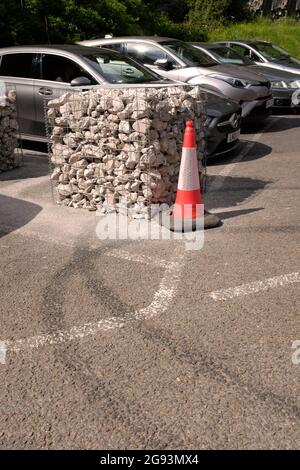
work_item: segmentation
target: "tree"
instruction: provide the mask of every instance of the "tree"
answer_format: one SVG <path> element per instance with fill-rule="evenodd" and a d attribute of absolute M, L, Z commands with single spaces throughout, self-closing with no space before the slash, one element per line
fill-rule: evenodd
<path fill-rule="evenodd" d="M 223 24 L 226 20 L 243 19 L 246 15 L 247 9 L 245 0 L 189 0 L 189 1 L 190 8 L 188 18 L 191 23 L 198 23 L 205 30 L 209 30 L 218 25 Z"/>

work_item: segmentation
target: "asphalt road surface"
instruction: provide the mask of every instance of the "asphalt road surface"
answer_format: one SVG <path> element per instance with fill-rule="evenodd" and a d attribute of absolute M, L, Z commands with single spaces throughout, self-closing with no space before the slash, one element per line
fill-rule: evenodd
<path fill-rule="evenodd" d="M 47 159 L 38 153 L 26 154 L 24 168 L 0 175 L 0 249 L 1 253 L 0 296 L 1 319 L 0 342 L 0 449 L 205 449 L 300 448 L 300 356 L 297 352 L 300 345 L 299 234 L 300 116 L 270 117 L 262 134 L 262 125 L 243 135 L 243 143 L 236 157 L 218 159 L 209 165 L 208 190 L 205 196 L 207 208 L 223 218 L 223 227 L 205 232 L 204 248 L 197 251 L 186 251 L 182 241 L 129 241 L 99 240 L 96 235 L 97 216 L 93 213 L 56 206 L 52 202 Z"/>

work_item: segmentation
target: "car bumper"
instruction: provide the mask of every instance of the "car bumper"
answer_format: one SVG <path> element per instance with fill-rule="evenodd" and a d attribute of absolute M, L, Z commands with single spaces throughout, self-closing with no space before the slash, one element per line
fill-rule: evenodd
<path fill-rule="evenodd" d="M 266 118 L 271 115 L 272 106 L 274 105 L 273 97 L 272 94 L 269 95 L 262 98 L 249 103 L 249 102 L 242 103 L 242 107 L 243 111 L 242 116 L 244 122 L 248 120 L 258 119 L 261 120 Z"/>
<path fill-rule="evenodd" d="M 226 124 L 228 118 L 224 117 L 214 121 L 210 126 L 205 129 L 205 154 L 207 158 L 211 158 L 222 155 L 225 155 L 232 152 L 236 149 L 239 144 L 239 139 L 241 119 L 239 121 L 238 125 L 234 127 L 230 124 Z"/>
<path fill-rule="evenodd" d="M 300 102 L 296 103 L 298 102 L 293 97 L 299 94 L 300 97 L 300 90 L 294 89 L 274 89 L 273 92 L 274 101 L 274 105 L 273 108 L 296 108 L 300 109 Z"/>

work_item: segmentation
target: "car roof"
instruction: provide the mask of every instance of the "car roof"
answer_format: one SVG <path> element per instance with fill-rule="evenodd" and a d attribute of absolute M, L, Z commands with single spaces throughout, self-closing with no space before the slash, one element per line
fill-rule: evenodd
<path fill-rule="evenodd" d="M 217 43 L 215 44 L 228 42 L 233 43 L 242 43 L 250 46 L 260 44 L 273 44 L 269 42 L 261 40 L 251 40 L 237 39 L 233 40 L 229 39 L 225 39 L 223 40 L 215 42 Z"/>
<path fill-rule="evenodd" d="M 0 54 L 10 52 L 15 53 L 30 52 L 37 53 L 46 52 L 44 53 L 51 52 L 66 52 L 77 55 L 83 55 L 87 53 L 90 54 L 94 52 L 99 54 L 99 47 L 91 48 L 92 47 L 87 48 L 86 46 L 76 44 L 64 45 L 51 45 L 48 44 L 44 45 L 38 45 L 18 46 L 8 47 L 0 49 Z M 103 48 L 100 49 L 104 52 L 112 52 L 111 50 Z"/>
<path fill-rule="evenodd" d="M 111 43 L 115 41 L 117 42 L 121 41 L 134 40 L 142 40 L 147 42 L 151 42 L 160 43 L 167 41 L 178 41 L 178 39 L 170 38 L 171 37 L 151 36 L 120 36 L 122 37 L 101 38 L 94 39 L 82 41 L 78 43 L 83 45 L 96 43 L 100 40 L 103 44 L 107 43 Z"/>
<path fill-rule="evenodd" d="M 199 47 L 203 47 L 204 49 L 217 48 L 219 47 L 220 48 L 224 47 L 224 45 L 219 43 L 209 42 L 188 42 L 192 45 L 199 46 Z"/>

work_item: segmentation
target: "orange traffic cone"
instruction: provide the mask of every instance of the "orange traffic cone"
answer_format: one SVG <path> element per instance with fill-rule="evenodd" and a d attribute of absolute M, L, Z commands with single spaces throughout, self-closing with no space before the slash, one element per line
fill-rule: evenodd
<path fill-rule="evenodd" d="M 176 200 L 168 222 L 162 224 L 167 226 L 171 231 L 182 232 L 194 231 L 198 229 L 215 227 L 221 224 L 220 219 L 216 216 L 205 211 L 202 199 L 200 187 L 198 163 L 196 147 L 196 143 L 195 132 L 192 121 L 187 121 L 185 130 L 182 154 L 176 198 Z"/>

